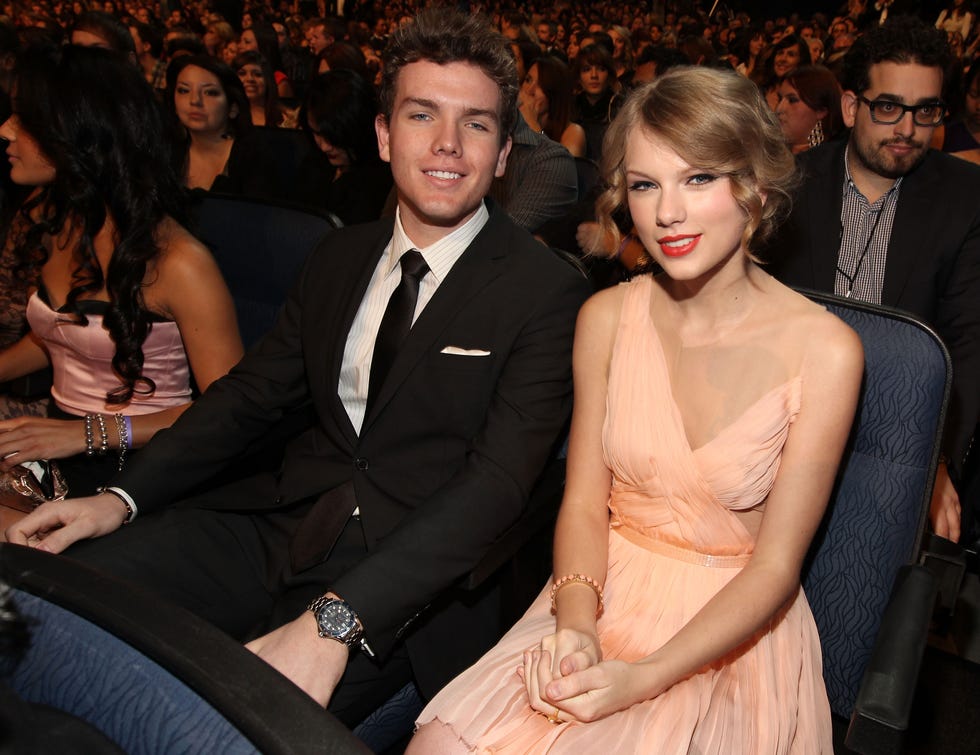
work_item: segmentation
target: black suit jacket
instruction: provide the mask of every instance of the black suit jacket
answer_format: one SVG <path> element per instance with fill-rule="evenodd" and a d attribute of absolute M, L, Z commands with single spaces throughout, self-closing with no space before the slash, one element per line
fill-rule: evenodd
<path fill-rule="evenodd" d="M 881 304 L 913 313 L 937 330 L 951 352 L 954 372 L 952 405 L 947 420 L 945 449 L 956 472 L 960 472 L 980 413 L 980 170 L 977 166 L 930 149 L 922 163 L 902 180 L 894 224 L 889 241 Z M 765 254 L 774 275 L 788 285 L 833 293 L 841 231 L 841 215 L 845 144 L 842 140 L 805 152 L 799 157 L 804 179 L 795 199 L 792 213 Z"/>
<path fill-rule="evenodd" d="M 350 602 L 361 617 L 375 652 L 388 653 L 406 624 L 476 564 L 496 538 L 516 520 L 569 414 L 571 402 L 571 348 L 576 311 L 589 292 L 585 279 L 492 206 L 489 221 L 451 271 L 417 319 L 357 436 L 338 396 L 337 387 L 347 335 L 378 260 L 392 234 L 392 219 L 342 229 L 328 237 L 307 263 L 272 332 L 258 343 L 226 377 L 216 382 L 169 430 L 160 433 L 114 482 L 132 494 L 142 514 L 165 506 L 240 454 L 287 410 L 312 399 L 316 424 L 290 443 L 278 478 L 264 477 L 239 485 L 226 506 L 241 509 L 282 507 L 315 495 L 323 507 L 350 500 L 336 491 L 354 491 L 369 551 L 366 558 L 328 585 Z M 459 658 L 433 638 L 475 632 L 464 612 L 446 609 L 406 636 L 414 665 L 434 686 L 460 670 Z M 443 352 L 448 347 L 489 352 L 488 356 L 462 356 Z M 324 533 L 324 551 L 329 547 L 333 533 Z"/>

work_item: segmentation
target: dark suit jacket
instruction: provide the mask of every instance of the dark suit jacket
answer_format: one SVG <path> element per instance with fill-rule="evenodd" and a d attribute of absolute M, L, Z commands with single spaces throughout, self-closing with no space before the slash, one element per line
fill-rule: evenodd
<path fill-rule="evenodd" d="M 214 384 L 171 429 L 160 433 L 113 482 L 133 494 L 142 514 L 163 507 L 242 452 L 288 409 L 312 398 L 317 422 L 289 444 L 278 479 L 260 478 L 238 488 L 228 507 L 269 509 L 319 495 L 322 505 L 332 505 L 331 491 L 353 490 L 369 549 L 367 557 L 331 584 L 323 584 L 348 600 L 362 618 L 371 645 L 380 656 L 390 650 L 403 626 L 474 566 L 496 538 L 516 520 L 568 416 L 571 403 L 571 348 L 576 311 L 589 292 L 585 279 L 491 205 L 490 220 L 449 273 L 414 325 L 357 436 L 336 391 L 346 338 L 373 271 L 392 233 L 392 219 L 338 230 L 312 255 L 271 333 L 250 350 L 229 375 Z M 415 669 L 442 683 L 460 668 L 450 649 L 424 639 L 471 632 L 464 614 L 446 610 L 412 631 L 407 638 Z M 488 356 L 464 356 L 442 353 L 446 346 L 491 352 Z M 440 614 L 453 626 L 438 626 Z"/>
<path fill-rule="evenodd" d="M 954 372 L 953 401 L 947 421 L 945 450 L 955 471 L 960 473 L 980 411 L 980 167 L 930 149 L 921 165 L 903 179 L 889 243 L 881 304 L 913 313 L 937 330 L 951 352 Z M 796 196 L 791 216 L 779 231 L 762 258 L 771 261 L 771 273 L 788 285 L 833 293 L 841 230 L 840 218 L 846 142 L 839 141 L 805 152 L 799 158 L 805 178 Z"/>

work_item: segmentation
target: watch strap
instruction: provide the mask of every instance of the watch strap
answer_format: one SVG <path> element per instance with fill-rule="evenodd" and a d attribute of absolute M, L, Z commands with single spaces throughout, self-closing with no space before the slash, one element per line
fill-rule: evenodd
<path fill-rule="evenodd" d="M 340 598 L 327 595 L 322 595 L 314 599 L 306 608 L 313 613 L 317 621 L 319 636 L 325 638 L 342 642 L 350 648 L 356 644 L 368 657 L 375 659 L 375 655 L 363 635 L 363 626 L 357 614 L 350 605 Z M 337 637 L 325 633 L 320 629 L 318 613 L 323 607 L 333 601 L 340 602 L 349 610 L 355 621 L 355 629 L 346 637 Z"/>

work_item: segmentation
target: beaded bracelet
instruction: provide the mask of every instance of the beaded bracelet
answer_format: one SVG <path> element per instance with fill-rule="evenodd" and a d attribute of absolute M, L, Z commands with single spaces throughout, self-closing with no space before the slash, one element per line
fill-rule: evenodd
<path fill-rule="evenodd" d="M 116 413 L 114 416 L 119 443 L 118 454 L 118 470 L 122 470 L 124 465 L 126 453 L 130 446 L 127 424 L 123 415 Z"/>
<path fill-rule="evenodd" d="M 95 454 L 94 443 L 94 438 L 92 422 L 93 422 L 93 414 L 85 414 L 84 419 L 85 438 L 86 446 L 86 455 L 91 457 Z"/>
<path fill-rule="evenodd" d="M 101 456 L 105 455 L 109 449 L 108 442 L 108 434 L 104 416 L 101 413 L 94 415 L 99 427 L 100 439 L 100 446 L 96 449 L 96 453 Z"/>
<path fill-rule="evenodd" d="M 580 583 L 585 584 L 591 587 L 595 593 L 598 601 L 596 612 L 596 618 L 600 617 L 604 610 L 604 600 L 602 586 L 594 579 L 584 574 L 578 573 L 572 573 L 564 576 L 555 582 L 550 592 L 551 606 L 551 610 L 552 614 L 557 613 L 556 597 L 559 590 L 568 585 L 574 583 Z"/>

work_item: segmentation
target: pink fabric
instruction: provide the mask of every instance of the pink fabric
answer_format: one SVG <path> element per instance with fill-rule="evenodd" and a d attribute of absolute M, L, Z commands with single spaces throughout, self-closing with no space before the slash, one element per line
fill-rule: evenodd
<path fill-rule="evenodd" d="M 604 441 L 605 459 L 613 474 L 608 568 L 604 588 L 605 612 L 597 624 L 604 657 L 635 661 L 660 648 L 734 577 L 751 556 L 754 540 L 733 512 L 763 503 L 776 478 L 781 450 L 800 404 L 801 382 L 798 376 L 766 392 L 744 413 L 700 448 L 691 450 L 671 391 L 665 357 L 649 312 L 651 277 L 642 276 L 628 285 L 611 364 Z M 523 652 L 555 628 L 550 612 L 549 583 L 525 615 L 492 651 L 448 686 L 424 709 L 418 724 L 437 720 L 449 724 L 464 743 L 479 753 L 692 753 L 738 755 L 833 752 L 830 713 L 821 672 L 821 654 L 816 627 L 802 591 L 751 641 L 658 696 L 594 723 L 554 725 L 528 707 L 526 692 L 515 671 Z"/>
<path fill-rule="evenodd" d="M 156 388 L 152 394 L 136 393 L 127 405 L 106 404 L 106 394 L 121 384 L 111 365 L 115 347 L 99 315 L 87 315 L 88 325 L 83 327 L 72 320 L 71 316 L 54 311 L 35 293 L 28 302 L 27 317 L 32 332 L 43 344 L 49 355 L 53 370 L 52 396 L 59 408 L 68 413 L 78 415 L 97 412 L 122 413 L 129 415 L 147 414 L 186 403 L 191 400 L 190 370 L 178 328 L 175 322 L 154 322 L 144 345 L 144 375 L 154 381 Z"/>

